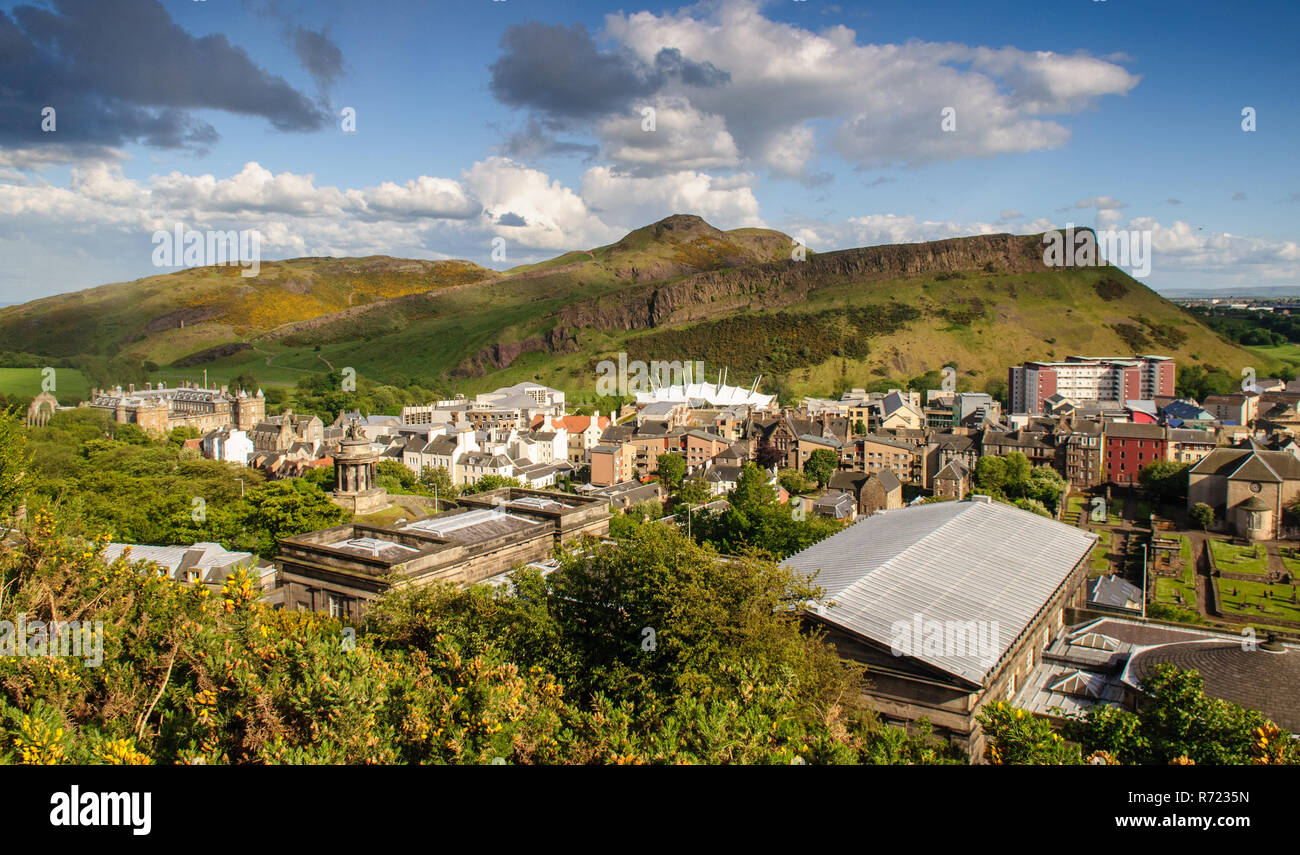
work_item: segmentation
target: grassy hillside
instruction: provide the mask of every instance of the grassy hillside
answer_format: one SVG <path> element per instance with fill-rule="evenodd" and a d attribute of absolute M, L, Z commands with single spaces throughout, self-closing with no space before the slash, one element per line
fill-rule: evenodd
<path fill-rule="evenodd" d="M 497 274 L 466 261 L 418 261 L 381 257 L 358 259 L 307 258 L 264 263 L 257 277 L 242 277 L 238 267 L 195 268 L 51 297 L 0 310 L 0 336 L 11 349 L 52 356 L 91 354 L 105 356 L 123 352 L 130 357 L 163 365 L 187 355 L 233 341 L 243 341 L 286 324 L 398 297 L 491 278 Z"/>
<path fill-rule="evenodd" d="M 955 363 L 961 388 L 981 389 L 1020 360 L 1154 352 L 1237 372 L 1249 364 L 1263 377 L 1283 364 L 1276 354 L 1242 348 L 1213 333 L 1191 315 L 1115 268 L 1045 268 L 1038 237 L 989 236 L 827 253 L 792 262 L 790 237 L 762 229 L 717 230 L 697 217 L 677 215 L 630 233 L 617 243 L 498 273 L 464 262 L 417 262 L 394 259 L 300 259 L 263 265 L 261 277 L 243 279 L 236 270 L 199 269 L 113 285 L 0 310 L 0 332 L 16 349 L 53 357 L 120 352 L 149 365 L 152 377 L 173 381 L 202 375 L 218 382 L 249 373 L 264 385 L 291 384 L 305 374 L 350 367 L 371 381 L 471 392 L 530 378 L 562 388 L 581 399 L 594 396 L 597 362 L 626 350 L 632 358 L 707 362 L 710 373 L 727 366 L 734 382 L 762 375 L 788 391 L 824 394 L 838 386 L 914 377 Z"/>

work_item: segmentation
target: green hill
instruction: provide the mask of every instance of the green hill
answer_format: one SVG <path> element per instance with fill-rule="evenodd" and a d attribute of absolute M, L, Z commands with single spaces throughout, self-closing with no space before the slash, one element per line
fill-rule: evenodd
<path fill-rule="evenodd" d="M 379 257 L 356 259 L 307 258 L 263 264 L 260 277 L 242 279 L 237 268 L 188 270 L 46 299 L 0 310 L 0 335 L 12 350 L 83 364 L 94 379 L 97 359 L 142 364 L 157 379 L 193 378 L 205 369 L 216 381 L 251 373 L 263 384 L 291 383 L 303 374 L 351 366 L 365 380 L 471 392 L 529 378 L 559 387 L 582 399 L 594 395 L 597 362 L 626 351 L 633 360 L 705 361 L 710 372 L 726 367 L 733 382 L 764 375 L 772 386 L 800 393 L 826 393 L 834 387 L 914 377 L 955 363 L 961 388 L 983 388 L 1020 360 L 1150 352 L 1223 368 L 1235 376 L 1248 365 L 1264 376 L 1282 365 L 1275 358 L 1233 344 L 1117 268 L 1050 268 L 1043 265 L 1041 236 L 992 235 L 792 256 L 793 240 L 778 232 L 758 229 L 718 230 L 695 216 L 677 215 L 634 231 L 616 243 L 497 273 L 464 261 L 426 262 Z"/>

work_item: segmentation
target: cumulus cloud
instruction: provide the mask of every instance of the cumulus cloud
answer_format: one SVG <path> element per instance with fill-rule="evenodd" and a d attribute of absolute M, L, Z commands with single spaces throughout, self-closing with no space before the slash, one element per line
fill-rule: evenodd
<path fill-rule="evenodd" d="M 310 255 L 388 254 L 422 258 L 465 257 L 488 264 L 494 236 L 507 237 L 508 265 L 541 259 L 564 250 L 612 242 L 628 230 L 620 221 L 601 219 L 576 192 L 543 173 L 506 158 L 492 157 L 474 164 L 457 178 L 422 175 L 404 182 L 384 182 L 372 187 L 344 188 L 319 184 L 313 175 L 272 171 L 253 161 L 227 177 L 170 172 L 141 181 L 125 176 L 119 163 L 98 161 L 73 168 L 64 187 L 21 173 L 0 181 L 0 233 L 24 234 L 29 255 L 66 255 L 69 237 L 75 235 L 75 246 L 92 248 L 104 261 L 83 267 L 83 276 L 147 275 L 152 246 L 149 239 L 155 230 L 173 230 L 178 223 L 192 229 L 257 229 L 261 234 L 261 247 L 266 259 Z M 104 281 L 69 281 L 64 287 L 84 287 Z M 24 277 L 35 275 L 35 269 L 20 273 Z M 0 180 L 12 176 L 0 169 Z"/>
<path fill-rule="evenodd" d="M 453 219 L 467 219 L 480 214 L 481 206 L 469 198 L 463 186 L 455 180 L 428 176 L 421 176 L 400 186 L 392 182 L 385 182 L 363 193 L 369 211 L 401 217 L 427 217 Z"/>
<path fill-rule="evenodd" d="M 42 109 L 50 106 L 56 109 L 58 152 L 73 160 L 105 148 L 138 142 L 154 147 L 205 150 L 219 138 L 216 129 L 193 111 L 214 110 L 264 118 L 280 131 L 311 131 L 323 127 L 330 117 L 312 100 L 280 78 L 257 66 L 243 49 L 230 44 L 224 35 L 192 36 L 175 23 L 157 0 L 122 0 L 110 4 L 89 0 L 53 0 L 49 8 L 19 4 L 8 14 L 0 10 L 0 114 L 0 146 L 20 148 L 52 142 L 52 135 L 41 130 Z M 328 73 L 328 60 L 316 42 L 316 71 Z"/>
<path fill-rule="evenodd" d="M 608 166 L 599 166 L 586 170 L 581 179 L 581 194 L 597 211 L 610 215 L 618 221 L 645 224 L 675 213 L 692 213 L 701 216 L 720 228 L 761 227 L 765 225 L 759 213 L 759 203 L 753 192 L 756 176 L 745 173 L 727 177 L 721 177 L 693 171 L 681 171 L 655 177 L 642 177 L 620 172 Z"/>
<path fill-rule="evenodd" d="M 608 117 L 599 123 L 597 132 L 605 141 L 607 156 L 618 163 L 627 165 L 638 172 L 652 174 L 668 169 L 711 169 L 736 167 L 740 162 L 740 153 L 721 116 L 703 114 L 682 97 L 664 96 L 655 99 L 644 107 L 629 115 Z"/>
<path fill-rule="evenodd" d="M 933 162 L 1057 148 L 1069 140 L 1069 129 L 1052 118 L 1091 108 L 1104 96 L 1128 93 L 1139 81 L 1115 61 L 1084 55 L 942 43 L 860 44 L 856 32 L 841 25 L 818 32 L 764 17 L 756 0 L 723 0 L 674 12 L 607 15 L 603 34 L 611 47 L 602 51 L 585 29 L 531 24 L 512 29 L 502 43 L 503 54 L 492 67 L 493 91 L 503 103 L 528 110 L 545 126 L 572 128 L 583 123 L 602 144 L 602 152 L 615 167 L 666 172 L 697 167 L 701 140 L 734 145 L 743 167 L 762 166 L 779 176 L 807 180 L 815 175 L 813 161 L 828 149 L 863 167 Z M 677 141 L 628 145 L 626 122 L 640 104 L 656 99 L 675 98 L 677 115 L 696 124 L 696 131 L 674 125 Z M 955 109 L 955 130 L 945 132 L 940 124 L 946 108 Z M 653 147 L 660 156 L 646 159 L 646 147 Z"/>

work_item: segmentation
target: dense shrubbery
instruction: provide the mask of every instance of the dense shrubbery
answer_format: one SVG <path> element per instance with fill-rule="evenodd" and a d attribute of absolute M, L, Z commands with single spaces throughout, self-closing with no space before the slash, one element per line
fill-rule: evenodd
<path fill-rule="evenodd" d="M 1224 308 L 1193 307 L 1188 310 L 1219 334 L 1236 342 L 1249 346 L 1276 346 L 1300 341 L 1300 315 Z"/>
<path fill-rule="evenodd" d="M 978 460 L 974 474 L 974 486 L 976 491 L 1013 504 L 1024 509 L 1046 516 L 1054 516 L 1068 485 L 1055 469 L 1049 466 L 1032 466 L 1026 456 L 1019 452 L 1012 452 L 1004 456 L 984 456 Z"/>
<path fill-rule="evenodd" d="M 403 406 L 422 406 L 445 397 L 436 390 L 401 376 L 390 377 L 391 385 L 377 385 L 364 378 L 358 378 L 356 391 L 343 391 L 343 377 L 337 370 L 303 377 L 292 390 L 269 388 L 265 390 L 268 412 L 280 412 L 287 408 L 297 413 L 317 415 L 326 424 L 333 423 L 341 410 L 347 412 L 358 411 L 364 415 L 399 415 Z M 236 379 L 236 384 L 249 388 L 257 386 L 255 377 L 245 376 Z"/>
<path fill-rule="evenodd" d="M 1161 665 L 1140 684 L 1148 699 L 1137 713 L 1110 706 L 1096 706 L 1080 717 L 1067 720 L 1061 735 L 1054 732 L 1048 722 L 1001 702 L 986 707 L 978 717 L 989 738 L 985 759 L 998 764 L 1053 765 L 1091 763 L 1102 765 L 1163 764 L 1234 765 L 1300 765 L 1300 745 L 1259 713 L 1204 694 L 1204 680 L 1196 673 Z"/>
<path fill-rule="evenodd" d="M 83 520 L 87 525 L 109 532 L 114 540 L 137 543 L 166 544 L 212 541 L 229 548 L 273 555 L 277 538 L 333 525 L 345 519 L 342 509 L 330 502 L 313 478 L 265 483 L 261 473 L 236 464 L 205 459 L 181 444 L 196 433 L 191 429 L 178 429 L 165 439 L 151 437 L 132 424 L 116 424 L 102 411 L 86 409 L 57 413 L 46 427 L 24 429 L 7 420 L 16 439 L 24 438 L 32 459 L 23 487 L 30 509 L 53 508 L 64 518 Z"/>
<path fill-rule="evenodd" d="M 770 475 L 752 462 L 744 465 L 737 487 L 727 496 L 731 507 L 722 511 L 702 511 L 694 514 L 690 530 L 697 541 L 729 554 L 754 552 L 779 560 L 804 549 L 840 530 L 842 524 L 826 518 L 798 513 L 791 505 L 778 502 L 775 492 L 769 484 Z"/>
<path fill-rule="evenodd" d="M 807 314 L 788 312 L 765 313 L 724 319 L 698 324 L 689 328 L 663 330 L 628 340 L 628 358 L 644 360 L 661 359 L 665 353 L 681 359 L 702 359 L 712 365 L 726 365 L 740 376 L 768 375 L 819 364 L 833 357 L 862 359 L 869 355 L 869 339 L 897 332 L 922 315 L 917 308 L 897 302 L 891 302 L 884 305 Z"/>
<path fill-rule="evenodd" d="M 103 667 L 72 658 L 0 657 L 0 761 L 36 763 L 770 763 L 955 762 L 954 752 L 922 731 L 912 735 L 883 725 L 856 701 L 859 675 L 819 639 L 803 633 L 790 607 L 815 593 L 772 562 L 753 558 L 725 561 L 663 525 L 647 525 L 631 533 L 619 548 L 593 545 L 591 554 L 569 555 L 551 576 L 519 571 L 513 596 L 482 587 L 460 590 L 438 584 L 392 591 L 375 605 L 364 625 L 352 628 L 318 614 L 277 611 L 256 602 L 259 592 L 248 578 L 236 574 L 219 593 L 142 572 L 121 560 L 105 565 L 92 545 L 41 510 L 3 552 L 3 615 L 103 623 Z"/>

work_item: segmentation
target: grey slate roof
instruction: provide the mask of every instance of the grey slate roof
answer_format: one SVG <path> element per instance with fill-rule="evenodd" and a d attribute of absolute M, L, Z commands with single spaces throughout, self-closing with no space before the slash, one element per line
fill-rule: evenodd
<path fill-rule="evenodd" d="M 1143 598 L 1141 589 L 1130 582 L 1115 575 L 1111 575 L 1099 577 L 1094 581 L 1088 597 L 1089 602 L 1119 608 L 1132 608 L 1131 604 L 1138 604 L 1139 609 Z"/>
<path fill-rule="evenodd" d="M 1096 535 L 1007 505 L 979 499 L 972 501 L 934 503 L 874 514 L 782 562 L 796 572 L 816 576 L 816 583 L 826 591 L 825 603 L 809 608 L 819 618 L 886 647 L 897 637 L 896 622 L 910 625 L 918 614 L 925 621 L 997 621 L 999 651 L 994 655 L 952 655 L 921 650 L 913 653 L 915 659 L 975 685 L 984 685 L 997 661 L 1094 546 Z"/>

